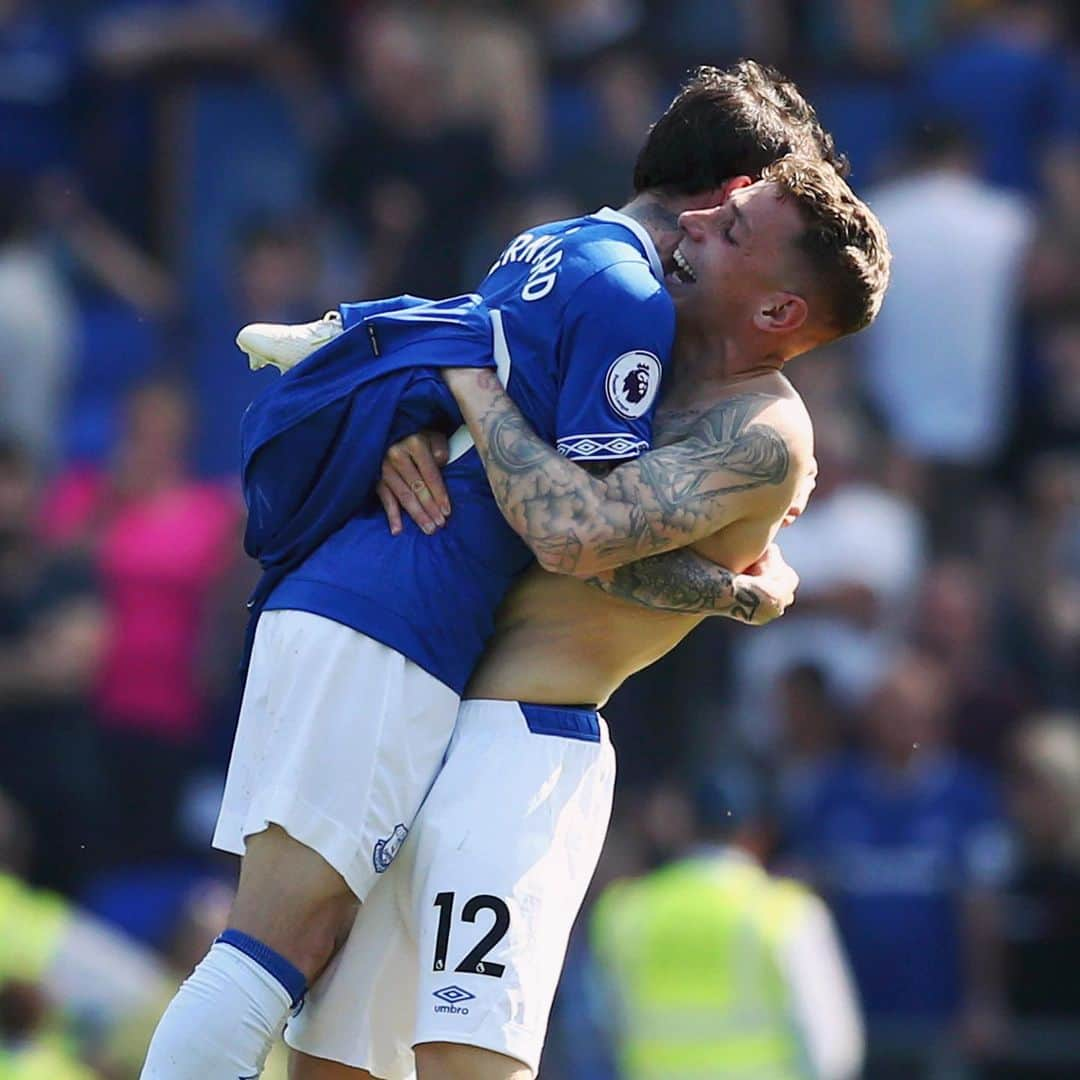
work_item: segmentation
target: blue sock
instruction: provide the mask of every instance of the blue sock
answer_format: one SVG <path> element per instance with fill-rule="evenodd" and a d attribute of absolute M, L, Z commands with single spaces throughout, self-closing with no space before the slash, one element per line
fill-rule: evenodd
<path fill-rule="evenodd" d="M 219 935 L 215 942 L 229 945 L 243 953 L 262 967 L 277 980 L 289 995 L 293 1009 L 301 1002 L 307 991 L 307 984 L 305 975 L 284 957 L 257 939 L 238 930 L 228 928 Z"/>

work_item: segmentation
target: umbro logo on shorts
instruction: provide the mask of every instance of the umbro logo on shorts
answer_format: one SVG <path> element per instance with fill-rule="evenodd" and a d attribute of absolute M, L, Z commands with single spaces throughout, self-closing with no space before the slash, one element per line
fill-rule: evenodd
<path fill-rule="evenodd" d="M 382 873 L 387 870 L 395 858 L 408 835 L 408 829 L 404 824 L 398 823 L 388 838 L 378 840 L 374 846 L 373 853 L 373 863 L 376 873 Z"/>
<path fill-rule="evenodd" d="M 433 992 L 433 996 L 444 1003 L 433 1007 L 436 1013 L 468 1015 L 469 1009 L 462 1004 L 475 999 L 475 995 L 455 985 L 451 985 Z"/>

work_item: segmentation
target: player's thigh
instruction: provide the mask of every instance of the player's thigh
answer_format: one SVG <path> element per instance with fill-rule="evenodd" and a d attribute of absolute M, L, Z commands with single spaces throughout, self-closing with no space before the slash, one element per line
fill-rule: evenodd
<path fill-rule="evenodd" d="M 301 611 L 277 610 L 264 613 L 258 623 L 214 844 L 224 850 L 246 855 L 249 838 L 263 834 L 272 823 L 318 854 L 338 872 L 361 902 L 393 861 L 442 762 L 456 719 L 458 695 L 398 652 L 340 623 Z"/>
<path fill-rule="evenodd" d="M 362 901 L 391 864 L 442 761 L 456 718 L 458 696 L 404 656 L 340 623 L 305 612 L 285 610 L 265 612 L 259 619 L 214 845 L 245 856 L 232 925 L 273 947 L 313 980 L 351 927 L 357 900 Z"/>
<path fill-rule="evenodd" d="M 401 853 L 371 891 L 347 940 L 318 981 L 311 987 L 303 1009 L 289 1021 L 283 1037 L 291 1050 L 308 1058 L 348 1065 L 357 1072 L 324 1071 L 333 1076 L 371 1075 L 378 1078 L 410 1076 L 413 1070 L 413 1018 L 416 996 L 416 948 L 400 914 L 406 900 L 413 840 L 410 836 Z"/>
<path fill-rule="evenodd" d="M 602 720 L 587 710 L 538 708 L 510 702 L 464 701 L 446 763 L 417 819 L 409 917 L 418 952 L 415 1045 L 454 1044 L 503 1055 L 537 1069 L 570 932 L 600 854 L 610 812 L 615 762 Z"/>
<path fill-rule="evenodd" d="M 415 1050 L 418 1080 L 530 1080 L 534 1075 L 533 1070 L 521 1062 L 502 1054 L 472 1046 L 449 1043 L 427 1043 L 416 1046 Z M 325 1080 L 333 1080 L 328 1073 Z"/>
<path fill-rule="evenodd" d="M 365 1069 L 357 1068 L 293 1051 L 290 1055 L 290 1060 L 288 1076 L 290 1080 L 378 1080 L 373 1074 Z"/>
<path fill-rule="evenodd" d="M 252 936 L 285 957 L 305 974 L 309 982 L 315 980 L 348 935 L 360 904 L 341 875 L 314 850 L 296 840 L 278 825 L 271 825 L 263 831 L 248 837 L 236 895 L 229 918 L 230 927 Z"/>

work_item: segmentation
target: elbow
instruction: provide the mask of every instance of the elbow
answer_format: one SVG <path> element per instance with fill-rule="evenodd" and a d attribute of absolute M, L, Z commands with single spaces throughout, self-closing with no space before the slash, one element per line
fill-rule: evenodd
<path fill-rule="evenodd" d="M 608 567 L 600 553 L 586 546 L 572 529 L 540 538 L 532 537 L 527 542 L 541 568 L 550 573 L 582 578 L 592 577 Z"/>
<path fill-rule="evenodd" d="M 592 579 L 621 565 L 588 552 L 574 553 L 566 553 L 560 556 L 545 552 L 543 557 L 537 555 L 538 564 L 547 572 L 584 580 Z"/>

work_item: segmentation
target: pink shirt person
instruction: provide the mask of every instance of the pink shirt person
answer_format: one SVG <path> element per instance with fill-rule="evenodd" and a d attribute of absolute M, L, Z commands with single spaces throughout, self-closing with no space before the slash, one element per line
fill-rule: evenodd
<path fill-rule="evenodd" d="M 155 383 L 136 392 L 129 403 L 128 426 L 112 470 L 78 465 L 59 478 L 43 512 L 43 531 L 47 541 L 60 546 L 85 546 L 93 553 L 111 623 L 111 634 L 93 696 L 103 728 L 181 743 L 193 743 L 202 734 L 204 699 L 197 670 L 200 640 L 214 587 L 235 562 L 239 551 L 240 506 L 237 495 L 226 486 L 197 482 L 186 475 L 186 446 L 189 429 L 188 405 L 180 392 L 169 386 Z"/>

